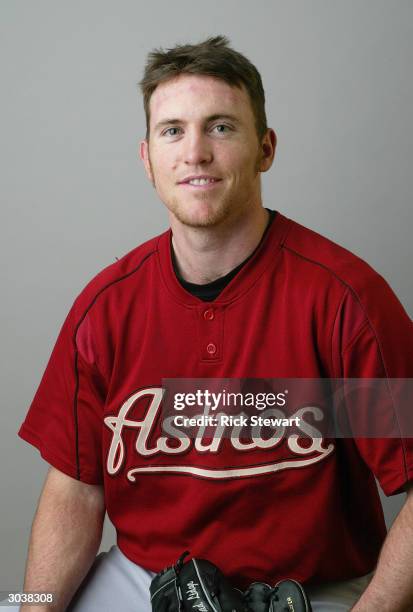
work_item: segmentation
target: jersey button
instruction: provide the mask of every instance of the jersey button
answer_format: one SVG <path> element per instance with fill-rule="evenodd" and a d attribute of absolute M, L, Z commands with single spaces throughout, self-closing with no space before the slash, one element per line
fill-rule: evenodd
<path fill-rule="evenodd" d="M 209 343 L 206 348 L 207 352 L 211 355 L 215 354 L 217 349 L 216 345 L 213 343 Z"/>
<path fill-rule="evenodd" d="M 207 309 L 206 309 L 203 314 L 205 320 L 213 320 L 215 316 L 214 310 L 211 308 Z"/>

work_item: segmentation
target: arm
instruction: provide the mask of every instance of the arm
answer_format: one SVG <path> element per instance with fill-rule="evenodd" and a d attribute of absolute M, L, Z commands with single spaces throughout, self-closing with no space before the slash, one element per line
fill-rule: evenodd
<path fill-rule="evenodd" d="M 352 607 L 352 612 L 367 612 L 380 610 L 382 612 L 407 612 L 413 609 L 413 483 L 406 488 L 407 498 L 400 512 L 394 522 L 384 542 L 374 576 L 369 585 L 357 603 Z"/>
<path fill-rule="evenodd" d="M 46 612 L 50 610 L 63 612 L 93 563 L 101 541 L 105 509 L 103 489 L 100 485 L 91 485 L 75 480 L 54 468 L 50 468 L 47 476 L 33 523 L 32 528 L 25 574 L 24 591 L 51 592 L 55 593 L 55 603 L 47 606 L 32 606 L 26 605 L 21 607 L 21 612 Z"/>

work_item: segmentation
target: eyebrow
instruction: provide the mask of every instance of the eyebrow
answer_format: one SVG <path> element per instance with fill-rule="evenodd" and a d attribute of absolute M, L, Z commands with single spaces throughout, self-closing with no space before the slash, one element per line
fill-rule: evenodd
<path fill-rule="evenodd" d="M 209 123 L 216 120 L 221 119 L 225 119 L 229 120 L 238 125 L 242 122 L 235 116 L 230 114 L 214 114 L 209 116 L 205 119 L 205 123 Z M 168 118 L 159 122 L 155 125 L 154 130 L 156 131 L 163 127 L 167 125 L 175 124 L 179 124 L 181 125 L 185 123 L 185 121 L 181 119 L 177 118 Z"/>

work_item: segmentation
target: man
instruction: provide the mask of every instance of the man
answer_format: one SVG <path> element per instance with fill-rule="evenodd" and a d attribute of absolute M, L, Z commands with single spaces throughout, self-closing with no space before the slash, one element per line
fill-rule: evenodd
<path fill-rule="evenodd" d="M 218 36 L 197 45 L 187 45 L 150 54 L 142 84 L 147 122 L 146 139 L 140 144 L 140 155 L 149 179 L 168 210 L 170 230 L 140 246 L 95 277 L 78 296 L 64 324 L 41 383 L 19 435 L 36 446 L 51 465 L 33 525 L 24 590 L 56 592 L 57 609 L 89 612 L 95 609 L 150 610 L 148 585 L 155 572 L 172 563 L 186 549 L 217 564 L 235 584 L 244 590 L 253 579 L 275 584 L 279 579 L 293 577 L 308 587 L 314 610 L 383 610 L 401 611 L 413 607 L 413 493 L 408 492 L 407 500 L 387 537 L 374 474 L 387 495 L 409 490 L 413 475 L 413 448 L 411 438 L 329 440 L 310 437 L 311 447 L 303 447 L 286 434 L 280 441 L 259 437 L 218 439 L 217 446 L 187 437 L 170 436 L 161 430 L 162 379 L 407 378 L 413 374 L 413 334 L 411 321 L 386 283 L 365 262 L 328 240 L 262 205 L 260 175 L 272 166 L 277 136 L 266 124 L 263 89 L 259 73 L 245 57 L 230 48 L 226 39 Z M 117 546 L 94 563 L 100 540 L 105 509 L 117 529 Z"/>

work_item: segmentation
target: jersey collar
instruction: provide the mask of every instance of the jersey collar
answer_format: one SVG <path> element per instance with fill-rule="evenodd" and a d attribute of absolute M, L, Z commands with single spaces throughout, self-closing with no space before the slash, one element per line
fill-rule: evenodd
<path fill-rule="evenodd" d="M 224 305 L 240 298 L 255 284 L 268 267 L 275 265 L 279 255 L 281 247 L 285 239 L 291 224 L 291 220 L 277 212 L 276 217 L 270 227 L 261 243 L 253 255 L 222 291 L 216 299 L 210 302 L 206 302 L 188 292 L 180 283 L 176 276 L 172 261 L 171 252 L 172 230 L 170 229 L 161 235 L 158 242 L 158 263 L 161 276 L 166 288 L 173 298 L 183 305 L 197 307 L 201 304 L 205 305 L 211 303 L 218 305 Z"/>

